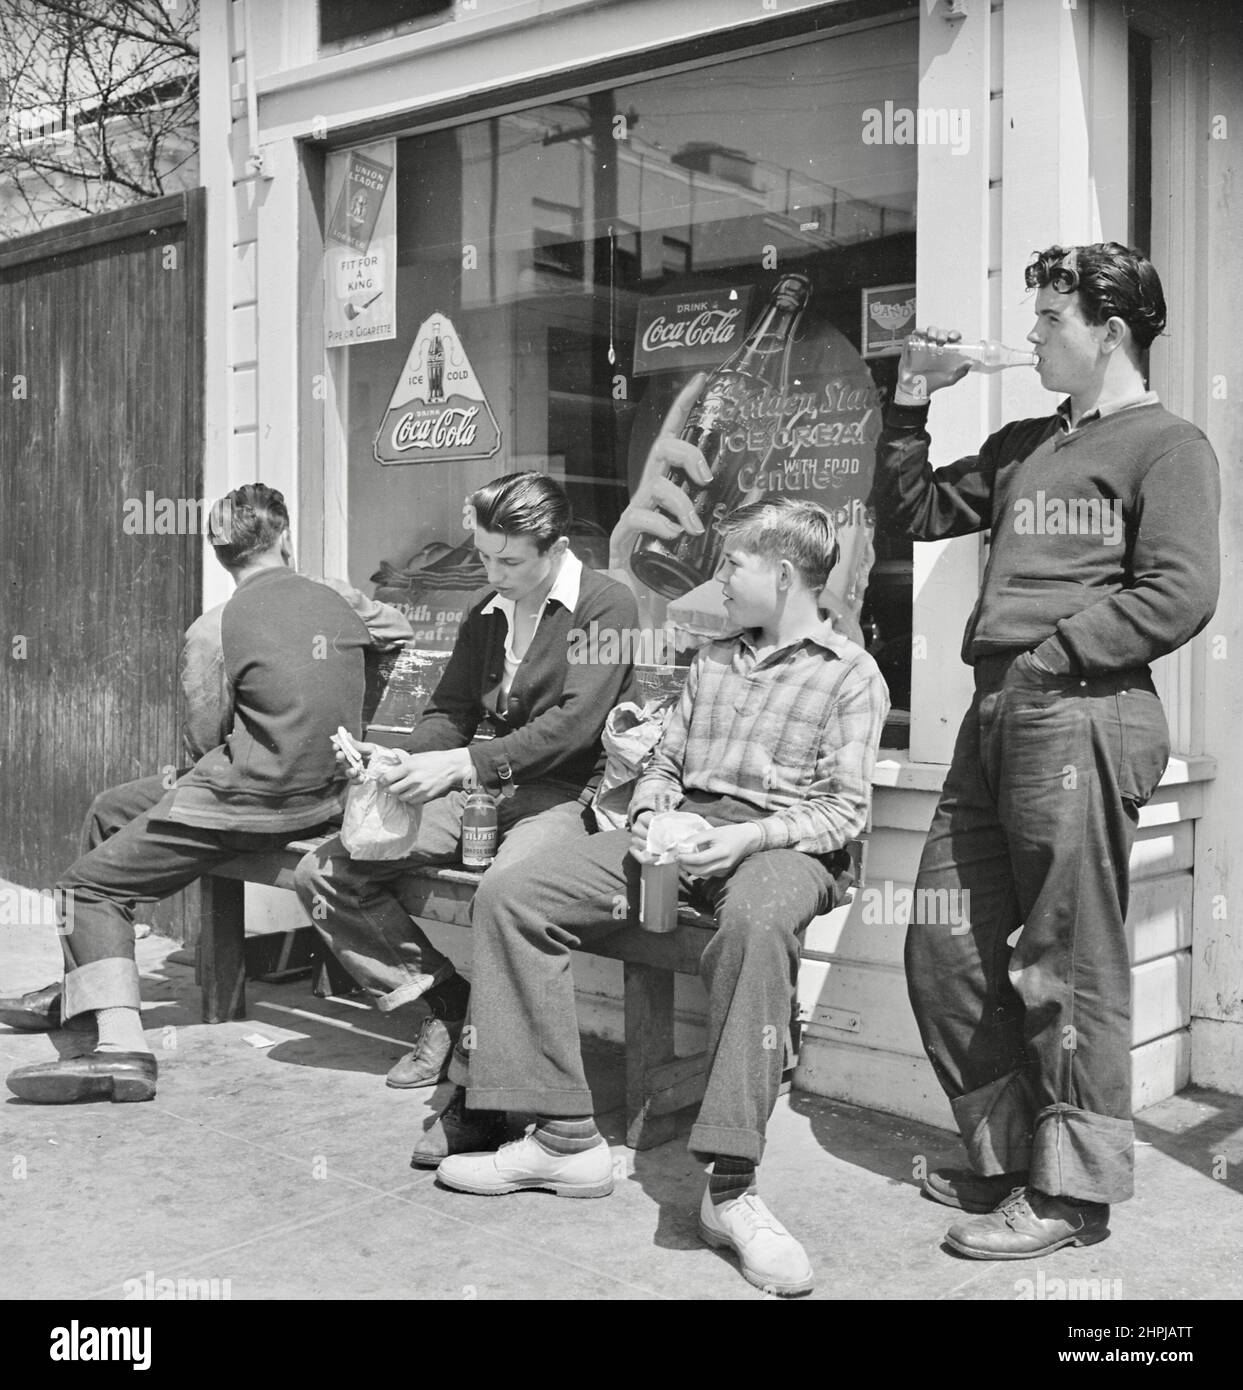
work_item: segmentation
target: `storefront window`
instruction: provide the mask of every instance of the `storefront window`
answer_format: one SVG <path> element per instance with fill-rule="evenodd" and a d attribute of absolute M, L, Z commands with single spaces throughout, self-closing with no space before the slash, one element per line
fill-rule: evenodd
<path fill-rule="evenodd" d="M 721 619 L 710 546 L 681 567 L 634 564 L 634 552 L 652 548 L 623 515 L 642 477 L 650 447 L 683 387 L 728 359 L 776 305 L 778 343 L 759 392 L 738 406 L 718 467 L 732 475 L 714 503 L 718 513 L 767 490 L 817 498 L 840 518 L 843 557 L 824 597 L 836 623 L 878 655 L 898 709 L 909 704 L 911 549 L 876 534 L 866 505 L 883 397 L 893 386 L 898 342 L 914 322 L 916 156 L 913 144 L 869 143 L 866 111 L 916 107 L 917 23 L 905 20 L 611 88 L 396 141 L 396 337 L 333 349 L 340 397 L 346 404 L 348 556 L 351 581 L 398 598 L 406 585 L 421 642 L 441 648 L 452 640 L 456 594 L 471 580 L 462 498 L 492 476 L 526 467 L 548 472 L 565 484 L 580 522 L 573 546 L 587 564 L 614 570 L 636 589 L 646 621 L 689 641 Z"/>

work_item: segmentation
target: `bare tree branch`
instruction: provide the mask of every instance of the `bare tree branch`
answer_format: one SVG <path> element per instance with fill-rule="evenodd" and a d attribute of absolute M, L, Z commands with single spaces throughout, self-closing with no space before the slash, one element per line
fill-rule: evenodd
<path fill-rule="evenodd" d="M 144 6 L 137 0 L 128 0 L 124 3 L 104 5 L 97 9 L 85 8 L 68 0 L 32 0 L 36 6 L 83 22 L 90 27 L 146 43 L 158 42 L 166 48 L 178 50 L 187 57 L 198 59 L 198 48 L 167 22 L 167 13 L 162 5 Z M 148 20 L 148 29 L 143 29 L 108 16 L 118 11 L 124 14 L 140 15 Z M 189 11 L 197 11 L 197 0 L 185 0 L 181 7 Z M 163 18 L 164 24 L 150 12 Z"/>
<path fill-rule="evenodd" d="M 159 195 L 184 183 L 186 165 L 198 157 L 197 0 L 29 0 L 0 0 L 0 91 L 7 106 L 7 129 L 0 129 L 0 238 L 73 213 L 93 211 Z"/>

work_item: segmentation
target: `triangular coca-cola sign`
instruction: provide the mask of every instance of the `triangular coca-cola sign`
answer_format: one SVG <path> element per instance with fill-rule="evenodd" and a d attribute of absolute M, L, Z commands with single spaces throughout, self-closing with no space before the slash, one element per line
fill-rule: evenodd
<path fill-rule="evenodd" d="M 491 458 L 501 448 L 501 432 L 455 327 L 445 315 L 437 313 L 428 317 L 419 327 L 375 438 L 374 457 L 383 465 Z"/>

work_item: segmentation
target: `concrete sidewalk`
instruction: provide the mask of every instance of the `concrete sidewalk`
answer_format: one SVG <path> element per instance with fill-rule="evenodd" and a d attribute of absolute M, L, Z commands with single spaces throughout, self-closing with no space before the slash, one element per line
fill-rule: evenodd
<path fill-rule="evenodd" d="M 431 1093 L 388 1090 L 382 1076 L 404 1048 L 391 1021 L 351 1000 L 314 1000 L 306 982 L 249 985 L 250 1019 L 212 1027 L 200 1024 L 192 969 L 167 961 L 174 944 L 154 936 L 137 943 L 144 980 L 144 1024 L 161 1066 L 159 1095 L 150 1105 L 45 1107 L 0 1100 L 0 1186 L 4 1243 L 0 1297 L 118 1299 L 137 1290 L 190 1290 L 238 1299 L 380 1298 L 760 1299 L 729 1258 L 702 1247 L 694 1229 L 703 1176 L 680 1140 L 637 1155 L 622 1147 L 619 1110 L 604 1117 L 619 1177 L 611 1198 L 573 1202 L 540 1193 L 481 1199 L 441 1189 L 432 1174 L 408 1168 L 409 1151 L 430 1108 Z M 818 1276 L 815 1299 L 996 1299 L 1078 1297 L 1165 1300 L 1243 1298 L 1243 1099 L 1204 1092 L 1187 1092 L 1138 1116 L 1137 1198 L 1115 1210 L 1111 1239 L 1086 1250 L 1064 1250 L 1044 1259 L 1000 1264 L 961 1260 L 940 1246 L 955 1213 L 920 1197 L 913 1174 L 961 1158 L 956 1139 L 943 1131 L 795 1092 L 782 1100 L 772 1122 L 760 1193 L 808 1249 Z M 46 984 L 60 969 L 59 945 L 47 927 L 8 927 L 0 960 L 0 990 L 7 994 Z M 0 1031 L 3 1070 L 92 1045 L 83 1033 L 32 1035 Z M 591 1048 L 592 1086 L 613 1105 L 620 1096 L 619 1049 Z"/>

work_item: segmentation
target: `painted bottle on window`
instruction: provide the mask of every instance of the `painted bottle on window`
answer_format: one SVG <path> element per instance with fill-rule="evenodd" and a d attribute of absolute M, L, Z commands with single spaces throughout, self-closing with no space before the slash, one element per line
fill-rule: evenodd
<path fill-rule="evenodd" d="M 810 296 L 810 281 L 802 275 L 787 274 L 778 281 L 763 311 L 737 350 L 709 375 L 679 437 L 697 446 L 712 472 L 711 482 L 700 488 L 681 469 L 670 469 L 670 479 L 686 492 L 705 531 L 697 536 L 685 532 L 670 542 L 650 534 L 640 537 L 631 555 L 630 567 L 637 580 L 667 598 L 677 598 L 713 577 L 719 562 L 722 542 L 721 523 L 751 498 L 744 481 L 755 478 L 772 450 L 777 431 L 753 428 L 785 400 L 789 355 L 796 327 Z M 752 435 L 764 440 L 762 458 L 749 446 Z"/>

